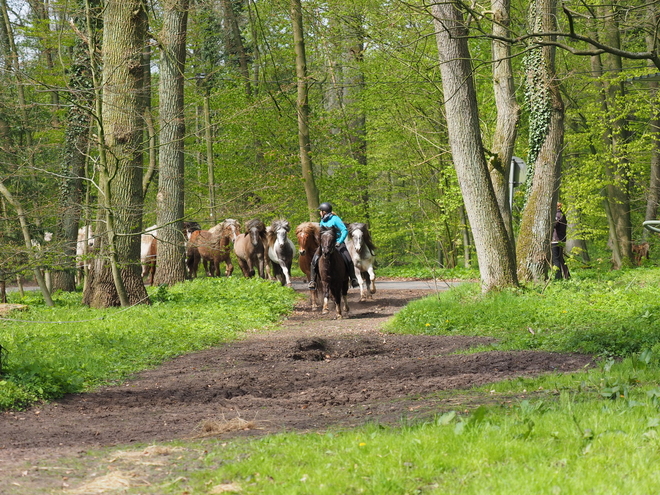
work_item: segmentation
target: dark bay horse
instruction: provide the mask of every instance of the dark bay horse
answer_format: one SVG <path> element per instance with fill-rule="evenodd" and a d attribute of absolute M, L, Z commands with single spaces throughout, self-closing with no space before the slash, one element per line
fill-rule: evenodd
<path fill-rule="evenodd" d="M 290 273 L 295 249 L 293 242 L 287 237 L 290 230 L 290 223 L 286 220 L 274 220 L 267 229 L 266 234 L 266 242 L 268 258 L 275 278 L 283 285 L 291 287 L 292 285 Z"/>
<path fill-rule="evenodd" d="M 187 248 L 187 265 L 192 278 L 196 277 L 200 259 L 203 262 L 207 276 L 220 276 L 220 265 L 224 262 L 226 266 L 225 274 L 228 278 L 233 272 L 233 265 L 230 258 L 231 242 L 235 241 L 238 235 L 239 227 L 239 222 L 231 218 L 226 220 L 208 230 L 195 230 L 190 236 Z"/>
<path fill-rule="evenodd" d="M 254 277 L 256 267 L 261 278 L 265 278 L 265 254 L 266 228 L 264 223 L 260 220 L 256 219 L 252 219 L 246 223 L 246 229 L 245 233 L 239 234 L 234 243 L 234 251 L 237 257 L 239 265 L 245 277 Z"/>
<path fill-rule="evenodd" d="M 347 226 L 349 233 L 346 242 L 346 246 L 354 263 L 356 276 L 360 287 L 360 301 L 364 301 L 372 298 L 372 294 L 376 293 L 374 268 L 375 256 L 375 248 L 367 225 L 363 223 L 351 223 Z"/>
<path fill-rule="evenodd" d="M 297 238 L 299 249 L 299 266 L 305 275 L 308 283 L 310 282 L 311 265 L 311 261 L 319 245 L 320 225 L 316 222 L 304 222 L 297 226 L 295 233 Z M 312 309 L 315 311 L 318 307 L 318 298 L 316 289 L 310 289 L 310 297 Z"/>
<path fill-rule="evenodd" d="M 337 230 L 335 227 L 326 228 L 322 227 L 320 231 L 320 241 L 321 255 L 318 262 L 318 275 L 324 298 L 322 314 L 328 314 L 328 302 L 331 294 L 336 306 L 336 318 L 341 319 L 343 315 L 342 311 L 348 314 L 349 310 L 347 299 L 347 295 L 349 284 L 349 275 L 346 269 L 346 264 L 343 257 L 336 248 Z"/>

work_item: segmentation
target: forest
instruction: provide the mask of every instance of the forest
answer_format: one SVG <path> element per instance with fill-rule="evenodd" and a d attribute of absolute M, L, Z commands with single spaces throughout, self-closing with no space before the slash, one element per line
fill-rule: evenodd
<path fill-rule="evenodd" d="M 133 304 L 146 298 L 139 262 L 139 236 L 149 224 L 160 226 L 157 285 L 184 281 L 182 222 L 195 221 L 206 229 L 228 219 L 286 219 L 293 225 L 318 218 L 315 209 L 321 201 L 330 201 L 344 221 L 369 223 L 381 266 L 421 263 L 435 268 L 479 267 L 483 290 L 548 278 L 551 230 L 557 201 L 562 201 L 569 223 L 568 249 L 573 263 L 588 264 L 598 257 L 616 269 L 634 265 L 634 247 L 648 242 L 652 253 L 656 242 L 641 222 L 656 219 L 660 176 L 658 81 L 658 6 L 655 2 L 607 3 L 546 0 L 435 4 L 426 2 L 183 0 L 144 1 L 54 0 L 0 0 L 0 79 L 0 278 L 11 283 L 20 274 L 40 280 L 42 269 L 52 270 L 52 289 L 75 290 L 75 251 L 78 229 L 90 224 L 98 241 L 84 302 L 94 307 Z"/>

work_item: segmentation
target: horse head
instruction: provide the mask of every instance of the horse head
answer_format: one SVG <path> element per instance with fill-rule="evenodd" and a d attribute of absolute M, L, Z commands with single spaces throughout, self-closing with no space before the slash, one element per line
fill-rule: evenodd
<path fill-rule="evenodd" d="M 230 238 L 233 243 L 236 239 L 240 232 L 240 225 L 238 221 L 234 219 L 229 218 L 222 222 L 222 235 Z"/>
<path fill-rule="evenodd" d="M 299 247 L 299 254 L 303 257 L 308 249 L 313 253 L 318 246 L 318 242 L 319 224 L 314 222 L 305 222 L 297 226 L 296 231 L 295 231 Z"/>
<path fill-rule="evenodd" d="M 348 225 L 349 234 L 354 245 L 355 249 L 357 253 L 361 253 L 364 245 L 370 250 L 370 251 L 373 256 L 375 248 L 371 239 L 369 231 L 367 226 L 363 223 L 352 223 Z"/>
<path fill-rule="evenodd" d="M 254 219 L 247 222 L 246 227 L 246 233 L 250 238 L 253 246 L 257 246 L 262 240 L 266 234 L 266 229 L 265 224 L 261 221 L 257 219 Z"/>
<path fill-rule="evenodd" d="M 193 232 L 201 230 L 201 227 L 199 223 L 195 222 L 188 221 L 184 221 L 183 224 L 183 229 L 185 236 L 189 241 Z"/>
<path fill-rule="evenodd" d="M 331 256 L 334 252 L 336 247 L 337 230 L 334 226 L 332 227 L 325 227 L 321 228 L 320 235 L 320 244 L 322 256 L 327 257 Z"/>
<path fill-rule="evenodd" d="M 274 220 L 270 227 L 271 231 L 276 235 L 277 240 L 280 244 L 284 244 L 286 241 L 288 232 L 290 231 L 290 223 L 286 220 Z"/>

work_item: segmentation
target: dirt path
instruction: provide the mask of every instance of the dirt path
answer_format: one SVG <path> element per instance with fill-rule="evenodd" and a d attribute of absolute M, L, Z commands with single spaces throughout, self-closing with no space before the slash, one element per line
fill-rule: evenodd
<path fill-rule="evenodd" d="M 104 446 L 164 441 L 190 437 L 196 434 L 204 420 L 241 418 L 253 422 L 256 428 L 239 433 L 249 435 L 291 430 L 322 429 L 333 426 L 353 426 L 369 421 L 396 423 L 404 416 L 414 419 L 457 408 L 462 410 L 487 399 L 461 394 L 442 399 L 433 394 L 438 391 L 466 388 L 515 376 L 528 376 L 551 371 L 566 371 L 580 369 L 591 360 L 587 356 L 554 354 L 538 352 L 492 352 L 467 355 L 451 353 L 491 341 L 485 338 L 461 337 L 403 336 L 384 334 L 379 331 L 382 324 L 409 301 L 431 293 L 426 289 L 397 289 L 380 290 L 370 302 L 358 303 L 355 290 L 349 296 L 351 311 L 349 319 L 337 320 L 311 312 L 306 302 L 299 305 L 278 332 L 250 334 L 245 340 L 175 359 L 153 370 L 143 372 L 122 386 L 104 388 L 93 393 L 70 395 L 59 401 L 20 413 L 3 413 L 0 417 L 0 493 L 9 486 L 8 480 L 27 465 Z"/>

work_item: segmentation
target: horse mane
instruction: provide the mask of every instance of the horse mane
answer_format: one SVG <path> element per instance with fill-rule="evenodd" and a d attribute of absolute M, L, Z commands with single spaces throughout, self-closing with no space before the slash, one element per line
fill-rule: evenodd
<path fill-rule="evenodd" d="M 311 235 L 317 238 L 320 227 L 319 222 L 313 222 L 304 222 L 298 225 L 295 232 L 297 236 L 306 233 Z"/>
<path fill-rule="evenodd" d="M 365 223 L 354 222 L 348 225 L 349 234 L 352 235 L 355 230 L 361 230 L 363 233 L 363 241 L 365 245 L 369 248 L 372 254 L 374 254 L 376 249 L 374 245 L 368 228 Z"/>
<path fill-rule="evenodd" d="M 279 230 L 280 228 L 284 228 L 288 233 L 290 230 L 290 224 L 287 220 L 283 219 L 279 219 L 277 220 L 273 220 L 271 224 L 271 228 L 275 231 Z"/>
<path fill-rule="evenodd" d="M 323 234 L 327 232 L 332 232 L 333 235 L 336 240 L 338 229 L 334 226 L 321 226 L 319 230 L 317 235 L 317 239 L 320 246 L 320 241 Z"/>
<path fill-rule="evenodd" d="M 251 219 L 253 220 L 249 220 L 246 224 L 246 231 L 250 232 L 253 228 L 258 230 L 260 236 L 263 237 L 266 235 L 266 227 L 263 221 L 262 221 L 258 219 Z"/>

